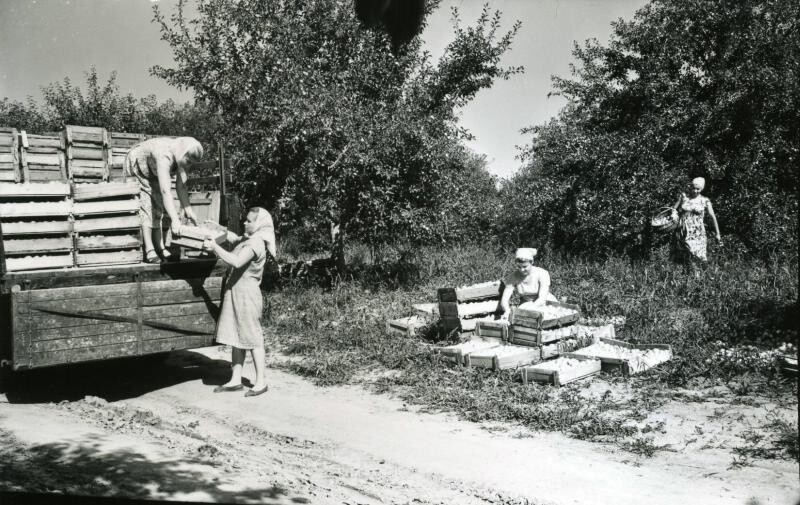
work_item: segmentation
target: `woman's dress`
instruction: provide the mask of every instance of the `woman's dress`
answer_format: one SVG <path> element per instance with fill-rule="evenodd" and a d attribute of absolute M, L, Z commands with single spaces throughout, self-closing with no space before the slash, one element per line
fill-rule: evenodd
<path fill-rule="evenodd" d="M 674 248 L 676 259 L 680 261 L 692 260 L 707 261 L 707 240 L 704 222 L 706 208 L 708 204 L 708 199 L 702 195 L 692 199 L 684 196 L 678 208 L 679 216 L 679 226 L 675 229 Z"/>
<path fill-rule="evenodd" d="M 251 349 L 263 346 L 263 332 L 260 319 L 263 311 L 263 298 L 260 287 L 266 260 L 266 247 L 264 241 L 256 236 L 241 241 L 233 250 L 233 254 L 238 255 L 242 249 L 248 247 L 252 249 L 255 254 L 254 258 L 241 268 L 229 267 L 223 298 L 222 307 L 217 325 L 216 338 L 216 343 L 233 346 L 242 349 Z"/>

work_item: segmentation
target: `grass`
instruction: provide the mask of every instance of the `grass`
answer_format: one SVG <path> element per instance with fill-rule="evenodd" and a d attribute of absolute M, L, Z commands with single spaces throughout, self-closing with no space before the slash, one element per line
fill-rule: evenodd
<path fill-rule="evenodd" d="M 551 271 L 553 292 L 560 298 L 578 304 L 586 317 L 625 316 L 626 322 L 617 337 L 636 343 L 666 343 L 672 345 L 675 358 L 643 376 L 627 381 L 634 393 L 624 400 L 606 395 L 585 395 L 581 383 L 555 388 L 533 384 L 524 386 L 507 370 L 497 373 L 480 369 L 455 369 L 432 360 L 430 349 L 438 337 L 431 329 L 423 339 L 386 335 L 385 321 L 412 314 L 412 303 L 433 302 L 438 287 L 464 285 L 498 279 L 511 268 L 510 253 L 475 246 L 446 249 L 406 250 L 402 255 L 390 249 L 375 252 L 356 247 L 349 252 L 350 276 L 324 287 L 295 282 L 268 294 L 267 346 L 288 357 L 278 365 L 325 385 L 366 382 L 379 391 L 393 391 L 405 400 L 429 409 L 455 412 L 472 421 L 507 421 L 545 430 L 559 431 L 579 439 L 615 442 L 625 449 L 648 457 L 660 449 L 647 434 L 660 428 L 644 422 L 645 415 L 673 397 L 671 387 L 723 383 L 744 399 L 753 394 L 780 397 L 796 393 L 797 383 L 778 374 L 772 359 L 760 355 L 788 341 L 797 345 L 797 262 L 762 262 L 730 252 L 710 262 L 698 279 L 669 263 L 663 250 L 649 261 L 633 262 L 623 258 L 589 260 L 554 256 L 542 258 L 540 265 Z M 775 438 L 785 446 L 797 445 L 787 436 Z M 784 450 L 797 460 L 797 451 Z M 784 433 L 776 424 L 772 430 Z"/>

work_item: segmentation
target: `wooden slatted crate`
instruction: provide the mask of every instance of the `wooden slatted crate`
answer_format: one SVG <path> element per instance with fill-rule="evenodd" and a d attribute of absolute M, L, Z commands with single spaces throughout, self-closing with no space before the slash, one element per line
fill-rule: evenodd
<path fill-rule="evenodd" d="M 409 337 L 416 337 L 423 328 L 429 325 L 429 321 L 418 316 L 410 316 L 391 320 L 386 322 L 386 330 L 387 334 L 391 334 Z"/>
<path fill-rule="evenodd" d="M 501 346 L 503 344 L 502 340 L 496 338 L 474 337 L 468 341 L 453 345 L 434 348 L 432 351 L 434 356 L 438 359 L 456 364 L 460 366 L 467 366 L 467 358 L 471 353 Z"/>
<path fill-rule="evenodd" d="M 602 362 L 604 371 L 619 369 L 624 376 L 643 372 L 672 358 L 672 347 L 667 344 L 634 344 L 614 339 L 600 337 L 595 343 L 588 347 L 564 354 L 564 356 L 580 356 L 597 358 Z"/>
<path fill-rule="evenodd" d="M 568 357 L 561 357 L 551 360 L 545 361 L 529 366 L 521 367 L 520 374 L 523 383 L 526 384 L 531 381 L 559 386 L 583 378 L 594 375 L 599 374 L 601 370 L 601 361 L 593 358 L 580 356 L 572 356 Z"/>
<path fill-rule="evenodd" d="M 577 322 L 580 316 L 580 309 L 577 305 L 547 300 L 544 309 L 527 309 L 524 303 L 513 309 L 510 318 L 511 323 L 516 326 L 520 326 L 544 330 L 568 325 Z M 547 313 L 547 307 L 551 307 L 557 310 L 564 311 L 566 314 L 556 317 L 549 317 Z"/>
<path fill-rule="evenodd" d="M 20 182 L 21 178 L 20 167 L 18 133 L 16 129 L 3 127 L 0 130 L 0 182 Z"/>
<path fill-rule="evenodd" d="M 64 135 L 66 148 L 67 170 L 70 179 L 74 182 L 96 182 L 107 181 L 109 177 L 110 154 L 108 133 L 106 129 L 101 127 L 90 127 L 71 125 L 66 125 Z"/>
<path fill-rule="evenodd" d="M 496 371 L 518 367 L 535 363 L 541 361 L 541 351 L 539 348 L 510 345 L 506 344 L 501 346 L 473 352 L 466 359 L 467 366 L 472 366 L 491 369 Z"/>
<path fill-rule="evenodd" d="M 505 341 L 509 340 L 509 324 L 507 320 L 483 320 L 481 321 L 477 321 L 475 325 L 475 335 L 483 337 L 490 337 L 499 338 Z"/>
<path fill-rule="evenodd" d="M 63 137 L 56 135 L 36 135 L 21 131 L 20 136 L 20 157 L 24 180 L 31 183 L 42 182 L 67 182 L 66 161 L 64 153 Z"/>

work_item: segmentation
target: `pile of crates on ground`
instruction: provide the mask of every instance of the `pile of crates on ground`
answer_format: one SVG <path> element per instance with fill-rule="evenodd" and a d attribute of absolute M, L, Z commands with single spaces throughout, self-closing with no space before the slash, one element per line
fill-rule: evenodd
<path fill-rule="evenodd" d="M 34 135 L 11 128 L 0 128 L 0 255 L 6 259 L 0 266 L 7 271 L 15 271 L 140 263 L 143 258 L 139 215 L 139 184 L 135 179 L 127 178 L 121 165 L 130 148 L 149 137 L 143 134 L 108 132 L 105 128 L 67 125 L 62 132 Z M 190 202 L 199 220 L 218 221 L 220 213 L 219 191 L 190 192 Z"/>
<path fill-rule="evenodd" d="M 662 344 L 636 345 L 615 339 L 615 327 L 606 321 L 592 321 L 595 325 L 590 325 L 581 319 L 579 307 L 571 304 L 548 301 L 543 307 L 525 303 L 513 308 L 507 321 L 496 318 L 502 287 L 500 280 L 456 288 L 443 288 L 438 290 L 438 304 L 415 304 L 416 315 L 387 322 L 387 331 L 391 333 L 414 336 L 427 324 L 437 320 L 440 335 L 451 339 L 457 336 L 461 343 L 434 348 L 433 352 L 438 360 L 466 367 L 480 367 L 495 370 L 517 369 L 521 380 L 559 385 L 596 374 L 603 370 L 619 369 L 625 375 L 639 373 L 672 358 L 671 346 Z M 624 319 L 615 317 L 614 322 L 621 323 Z"/>

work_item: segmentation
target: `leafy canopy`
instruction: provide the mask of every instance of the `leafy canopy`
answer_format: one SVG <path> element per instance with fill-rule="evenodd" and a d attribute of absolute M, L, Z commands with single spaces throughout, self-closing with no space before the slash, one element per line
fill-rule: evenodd
<path fill-rule="evenodd" d="M 167 16 L 156 7 L 156 19 L 161 25 L 163 39 L 173 48 L 175 68 L 154 67 L 152 72 L 174 85 L 194 91 L 198 99 L 208 103 L 222 118 L 218 137 L 240 161 L 235 168 L 239 189 L 249 203 L 258 203 L 274 210 L 284 229 L 320 229 L 334 222 L 347 234 L 373 244 L 403 241 L 444 240 L 447 231 L 439 224 L 445 181 L 467 170 L 468 158 L 460 141 L 468 135 L 456 122 L 456 111 L 498 78 L 505 79 L 522 69 L 501 67 L 500 58 L 509 48 L 519 24 L 500 34 L 500 14 L 485 8 L 474 26 L 462 26 L 454 9 L 455 37 L 435 64 L 417 38 L 394 51 L 386 34 L 361 27 L 354 14 L 351 0 L 286 0 L 267 2 L 259 0 L 199 0 L 195 16 L 188 18 L 182 1 L 174 14 Z M 426 2 L 426 16 L 439 5 L 439 1 Z"/>
<path fill-rule="evenodd" d="M 707 181 L 705 194 L 712 200 L 724 234 L 734 234 L 754 251 L 796 253 L 800 92 L 798 82 L 800 4 L 792 0 L 760 0 L 687 2 L 676 0 L 655 0 L 638 11 L 632 21 L 616 21 L 611 39 L 605 46 L 594 40 L 575 46 L 572 78 L 554 78 L 555 93 L 568 99 L 568 104 L 555 121 L 527 129 L 533 139 L 522 155 L 527 165 L 505 190 L 506 205 L 502 228 L 510 239 L 524 238 L 581 252 L 594 252 L 608 248 L 624 252 L 647 247 L 644 223 L 660 206 L 671 205 L 692 177 L 703 176 Z"/>

